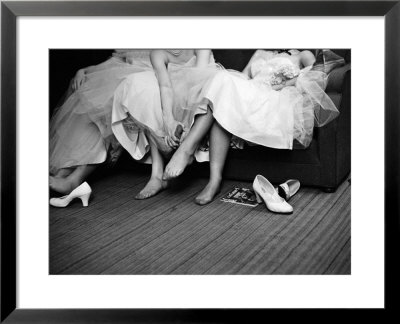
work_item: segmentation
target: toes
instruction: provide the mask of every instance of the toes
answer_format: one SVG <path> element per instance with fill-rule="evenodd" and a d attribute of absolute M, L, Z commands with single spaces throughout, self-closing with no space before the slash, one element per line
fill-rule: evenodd
<path fill-rule="evenodd" d="M 148 196 L 147 191 L 143 191 L 143 190 L 137 194 L 134 198 L 138 200 L 142 200 L 147 198 Z"/>
<path fill-rule="evenodd" d="M 134 198 L 137 199 L 146 199 L 151 197 L 157 194 L 164 189 L 169 185 L 169 182 L 164 180 L 158 179 L 151 179 L 148 183 Z"/>
<path fill-rule="evenodd" d="M 168 180 L 179 177 L 183 172 L 183 170 L 165 170 L 163 174 L 162 180 Z"/>
<path fill-rule="evenodd" d="M 195 201 L 195 203 L 202 206 L 207 204 L 211 202 L 212 200 L 200 198 L 196 198 Z"/>
<path fill-rule="evenodd" d="M 168 165 L 167 165 L 163 173 L 162 178 L 164 180 L 168 180 L 169 178 L 169 169 Z"/>
<path fill-rule="evenodd" d="M 207 186 L 195 199 L 195 203 L 202 206 L 210 203 L 215 199 L 219 192 L 219 188 L 211 188 Z"/>
<path fill-rule="evenodd" d="M 177 176 L 174 175 L 174 172 L 170 170 L 165 170 L 164 174 L 163 175 L 162 179 L 165 181 L 169 180 Z"/>
<path fill-rule="evenodd" d="M 143 200 L 149 197 L 148 196 L 148 195 L 144 193 L 140 193 L 134 197 L 136 200 Z"/>
<path fill-rule="evenodd" d="M 147 199 L 154 196 L 162 190 L 162 188 L 154 190 L 148 191 L 150 190 L 143 191 L 138 194 L 133 198 L 137 200 L 142 200 Z"/>

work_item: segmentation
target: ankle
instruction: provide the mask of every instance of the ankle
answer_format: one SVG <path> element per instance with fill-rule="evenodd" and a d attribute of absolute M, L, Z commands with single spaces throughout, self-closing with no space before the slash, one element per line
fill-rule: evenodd
<path fill-rule="evenodd" d="M 162 179 L 163 173 L 164 173 L 164 169 L 161 167 L 156 167 L 158 168 L 153 168 L 151 174 L 150 178 L 153 179 L 158 179 L 158 180 Z"/>
<path fill-rule="evenodd" d="M 152 181 L 150 180 L 162 181 L 162 173 L 161 175 L 157 174 L 158 175 L 151 175 L 150 179 L 148 180 Z"/>
<path fill-rule="evenodd" d="M 221 184 L 222 180 L 222 176 L 212 176 L 214 177 L 210 177 L 209 181 L 209 185 L 214 187 L 222 185 Z"/>
<path fill-rule="evenodd" d="M 179 148 L 181 152 L 189 156 L 195 155 L 194 154 L 198 146 L 198 144 L 196 143 L 192 144 L 188 144 L 186 141 L 183 141 Z"/>
<path fill-rule="evenodd" d="M 63 179 L 67 180 L 65 181 L 68 183 L 72 186 L 77 186 L 84 182 L 84 179 L 80 178 L 82 177 L 78 177 L 71 175 Z"/>

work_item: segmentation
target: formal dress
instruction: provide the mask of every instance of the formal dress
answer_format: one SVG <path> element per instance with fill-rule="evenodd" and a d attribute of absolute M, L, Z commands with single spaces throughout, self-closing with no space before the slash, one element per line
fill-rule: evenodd
<path fill-rule="evenodd" d="M 159 143 L 164 143 L 168 125 L 165 125 L 163 118 L 159 84 L 154 71 L 148 71 L 131 75 L 122 82 L 115 92 L 112 116 L 112 129 L 118 141 L 131 155 L 135 159 L 144 162 L 152 162 L 149 153 L 150 147 L 147 134 L 149 133 L 159 139 Z M 196 68 L 196 55 L 188 61 L 181 64 L 169 63 L 167 67 L 173 90 L 173 113 L 175 120 L 183 124 L 182 141 L 194 123 L 195 115 L 207 113 L 207 105 L 201 105 L 197 102 L 204 84 L 220 70 L 220 66 L 216 63 L 211 55 L 208 67 Z M 161 151 L 168 148 L 166 144 L 158 146 Z"/>
<path fill-rule="evenodd" d="M 232 134 L 250 143 L 278 149 L 292 149 L 294 139 L 305 147 L 309 145 L 312 139 L 314 127 L 326 125 L 340 113 L 324 90 L 326 86 L 326 74 L 318 71 L 312 71 L 310 66 L 301 70 L 289 57 L 289 54 L 264 51 L 258 51 L 257 55 L 252 61 L 250 67 L 250 77 L 243 73 L 225 70 L 219 72 L 203 86 L 199 101 L 211 107 L 214 116 L 220 125 Z M 276 79 L 282 75 L 280 71 L 291 71 L 298 75 L 295 86 L 287 86 L 280 90 L 274 90 L 272 86 L 280 81 Z"/>
<path fill-rule="evenodd" d="M 146 71 L 151 71 L 152 67 L 148 50 L 117 50 L 110 59 L 92 68 L 86 75 L 85 81 L 77 91 L 73 92 L 69 91 L 64 101 L 55 111 L 50 121 L 49 156 L 50 174 L 55 174 L 59 169 L 89 164 L 97 164 L 105 161 L 110 147 L 117 144 L 111 128 L 111 115 L 115 90 L 124 79 L 130 75 Z"/>

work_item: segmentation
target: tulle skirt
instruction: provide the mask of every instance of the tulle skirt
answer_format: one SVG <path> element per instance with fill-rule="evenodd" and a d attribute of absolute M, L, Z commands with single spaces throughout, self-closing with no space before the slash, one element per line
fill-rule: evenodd
<path fill-rule="evenodd" d="M 105 62 L 95 67 L 86 77 L 84 84 L 75 92 L 68 91 L 65 101 L 57 108 L 50 121 L 49 155 L 50 173 L 55 174 L 59 169 L 89 164 L 96 164 L 104 162 L 107 156 L 107 152 L 111 145 L 117 145 L 111 129 L 111 115 L 113 103 L 114 92 L 120 83 L 129 75 L 145 71 L 152 70 L 149 59 L 130 63 L 120 57 L 113 57 Z"/>
<path fill-rule="evenodd" d="M 149 140 L 149 134 L 157 139 L 156 144 L 161 152 L 168 153 L 169 149 L 164 140 L 167 135 L 168 125 L 164 124 L 158 79 L 153 71 L 131 75 L 124 80 L 115 91 L 112 115 L 112 129 L 118 141 L 130 154 L 135 159 L 144 162 L 151 162 L 151 158 L 148 153 L 150 149 Z M 195 57 L 188 62 L 181 65 L 169 63 L 168 70 L 172 85 L 174 96 L 173 114 L 176 121 L 182 123 L 184 130 L 181 139 L 183 140 L 188 133 L 194 122 L 196 115 L 207 113 L 207 106 L 199 105 L 198 101 L 204 84 L 217 73 L 219 66 L 212 61 L 207 68 L 195 68 Z"/>
<path fill-rule="evenodd" d="M 270 85 L 255 79 L 251 79 L 239 72 L 225 70 L 220 72 L 203 87 L 199 101 L 211 107 L 215 119 L 224 128 L 232 134 L 248 142 L 278 149 L 292 149 L 294 139 L 307 148 L 311 142 L 314 126 L 324 126 L 336 117 L 340 113 L 324 90 L 326 85 L 326 74 L 307 70 L 300 73 L 295 86 L 288 86 L 279 91 L 273 90 Z"/>

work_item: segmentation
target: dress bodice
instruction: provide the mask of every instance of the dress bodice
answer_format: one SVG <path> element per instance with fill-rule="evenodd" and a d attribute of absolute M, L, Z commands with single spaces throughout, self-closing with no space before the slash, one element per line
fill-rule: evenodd
<path fill-rule="evenodd" d="M 250 69 L 251 78 L 258 81 L 269 84 L 271 80 L 277 72 L 283 68 L 288 67 L 290 68 L 298 74 L 299 68 L 289 59 L 290 55 L 286 53 L 279 53 L 279 54 L 272 52 L 263 52 L 257 56 L 251 64 Z"/>
<path fill-rule="evenodd" d="M 195 67 L 196 65 L 196 55 L 193 55 L 188 61 L 180 63 L 174 63 L 172 62 L 168 63 L 168 71 L 171 71 L 182 68 L 183 67 Z M 209 62 L 209 66 L 210 65 L 216 64 L 215 63 L 214 57 L 211 51 Z"/>
<path fill-rule="evenodd" d="M 115 49 L 112 55 L 114 57 L 119 58 L 130 64 L 143 64 L 149 66 L 151 66 L 150 55 L 151 50 L 133 49 Z"/>

